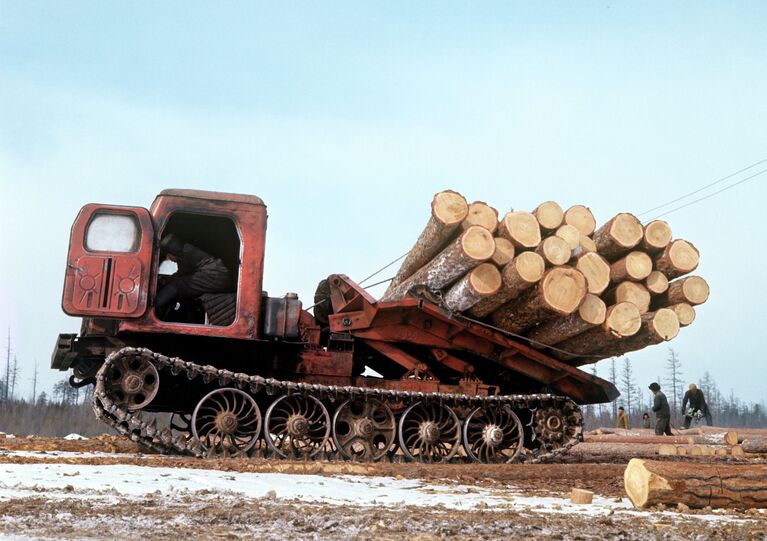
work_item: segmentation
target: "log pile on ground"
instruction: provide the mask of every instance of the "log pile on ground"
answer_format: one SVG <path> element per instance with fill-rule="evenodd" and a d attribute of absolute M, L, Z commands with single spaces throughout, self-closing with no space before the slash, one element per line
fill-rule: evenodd
<path fill-rule="evenodd" d="M 515 209 L 502 215 L 485 202 L 468 203 L 461 194 L 448 189 L 434 196 L 426 225 L 380 301 L 397 301 L 424 287 L 441 294 L 445 308 L 507 332 L 577 367 L 670 340 L 695 320 L 697 306 L 708 300 L 709 286 L 701 276 L 688 275 L 699 265 L 699 252 L 689 240 L 673 239 L 670 225 L 659 219 L 644 225 L 633 215 L 623 211 L 599 227 L 589 207 L 577 204 L 565 210 L 554 201 L 545 201 L 529 212 Z"/>

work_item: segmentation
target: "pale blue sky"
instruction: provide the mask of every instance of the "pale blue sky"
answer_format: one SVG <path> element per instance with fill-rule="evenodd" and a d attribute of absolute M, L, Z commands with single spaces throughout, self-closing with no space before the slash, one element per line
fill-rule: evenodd
<path fill-rule="evenodd" d="M 505 209 L 531 209 L 546 199 L 590 205 L 600 224 L 620 210 L 640 213 L 767 156 L 767 2 L 592 3 L 581 2 L 481 3 L 202 3 L 0 2 L 0 349 L 5 349 L 5 329 L 10 323 L 27 392 L 35 358 L 47 388 L 62 375 L 47 368 L 56 333 L 77 331 L 78 321 L 64 316 L 59 308 L 69 228 L 79 208 L 88 201 L 146 206 L 165 187 L 185 187 L 257 194 L 265 200 L 270 210 L 265 285 L 272 295 L 296 290 L 309 305 L 317 281 L 335 271 L 360 279 L 408 249 L 424 223 L 432 194 L 447 187 Z M 725 394 L 732 388 L 746 400 L 765 400 L 762 308 L 767 292 L 761 274 L 766 267 L 763 213 L 767 174 L 668 217 L 676 236 L 691 239 L 703 253 L 699 272 L 711 282 L 711 301 L 699 309 L 698 320 L 673 342 L 691 382 L 709 370 Z M 642 384 L 662 374 L 666 351 L 661 345 L 631 356 Z"/>

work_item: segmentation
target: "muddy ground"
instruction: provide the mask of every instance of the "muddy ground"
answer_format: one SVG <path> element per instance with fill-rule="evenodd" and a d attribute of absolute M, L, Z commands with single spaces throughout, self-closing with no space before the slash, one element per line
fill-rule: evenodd
<path fill-rule="evenodd" d="M 177 539 L 185 537 L 196 539 L 404 539 L 480 538 L 588 539 L 767 539 L 767 514 L 744 510 L 680 512 L 674 509 L 635 510 L 626 505 L 622 477 L 625 464 L 583 463 L 493 465 L 441 465 L 274 462 L 261 459 L 231 459 L 205 460 L 144 454 L 131 442 L 110 436 L 86 440 L 35 438 L 0 439 L 0 476 L 3 464 L 67 464 L 100 465 L 118 464 L 241 472 L 369 476 L 386 476 L 398 479 L 420 479 L 424 484 L 437 483 L 491 491 L 514 485 L 525 496 L 554 496 L 565 498 L 573 487 L 590 489 L 597 495 L 623 504 L 605 513 L 565 509 L 550 503 L 529 509 L 478 505 L 470 510 L 456 510 L 440 504 L 432 506 L 369 506 L 286 500 L 274 494 L 259 498 L 244 498 L 236 494 L 202 491 L 167 494 L 152 491 L 139 498 L 65 488 L 62 494 L 40 485 L 32 496 L 0 498 L 0 539 Z M 56 456 L 58 450 L 68 452 L 63 456 Z"/>

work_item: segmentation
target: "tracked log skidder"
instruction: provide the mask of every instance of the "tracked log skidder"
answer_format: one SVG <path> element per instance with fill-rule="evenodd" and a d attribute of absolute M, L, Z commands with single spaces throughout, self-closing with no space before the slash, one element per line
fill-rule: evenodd
<path fill-rule="evenodd" d="M 320 282 L 311 314 L 294 293 L 272 298 L 262 289 L 267 212 L 263 201 L 255 196 L 175 189 L 162 191 L 150 208 L 88 204 L 81 209 L 72 227 L 62 304 L 65 313 L 83 318 L 80 334 L 60 334 L 52 358 L 52 368 L 72 371 L 71 385 L 94 385 L 92 406 L 97 416 L 118 432 L 157 451 L 206 456 L 262 456 L 277 458 L 377 460 L 510 462 L 523 457 L 534 460 L 564 452 L 577 441 L 583 423 L 578 405 L 610 401 L 619 395 L 612 384 L 558 360 L 490 326 L 453 313 L 426 291 L 411 290 L 398 301 L 379 302 L 344 274 L 335 274 Z M 168 278 L 160 241 L 170 234 L 223 261 L 234 283 L 231 291 L 204 294 L 161 311 L 153 301 Z M 171 413 L 167 427 L 157 421 L 167 417 L 144 412 Z"/>

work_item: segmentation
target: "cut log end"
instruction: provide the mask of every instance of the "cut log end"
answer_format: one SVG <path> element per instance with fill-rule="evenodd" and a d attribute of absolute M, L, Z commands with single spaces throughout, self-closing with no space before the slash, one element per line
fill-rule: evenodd
<path fill-rule="evenodd" d="M 581 245 L 581 234 L 578 229 L 571 225 L 563 225 L 558 228 L 554 234 L 558 237 L 566 241 L 570 249 L 571 250 L 575 250 Z M 590 241 L 592 240 L 585 237 Z M 589 250 L 594 252 L 595 250 Z"/>
<path fill-rule="evenodd" d="M 656 270 L 663 271 L 669 279 L 673 279 L 693 271 L 698 267 L 700 257 L 698 251 L 690 242 L 680 239 L 671 242 L 657 257 L 655 261 L 655 266 Z"/>
<path fill-rule="evenodd" d="M 570 496 L 571 502 L 574 504 L 591 504 L 593 500 L 593 492 L 584 489 L 572 488 Z"/>
<path fill-rule="evenodd" d="M 435 219 L 445 225 L 455 225 L 461 223 L 468 216 L 469 207 L 464 197 L 460 194 L 451 190 L 446 190 L 436 194 L 433 199 L 432 204 L 432 214 Z"/>
<path fill-rule="evenodd" d="M 672 232 L 668 223 L 661 220 L 655 220 L 645 226 L 644 231 L 643 247 L 648 251 L 655 252 L 662 250 L 668 245 L 672 237 Z"/>
<path fill-rule="evenodd" d="M 693 323 L 695 319 L 696 315 L 695 309 L 691 305 L 687 303 L 678 303 L 669 307 L 676 313 L 679 323 L 680 327 L 684 327 L 689 325 Z"/>
<path fill-rule="evenodd" d="M 545 263 L 540 255 L 533 252 L 523 252 L 516 256 L 512 263 L 516 274 L 525 282 L 529 284 L 533 284 L 541 280 L 545 271 Z"/>
<path fill-rule="evenodd" d="M 635 305 L 643 315 L 650 310 L 651 296 L 648 290 L 640 284 L 631 281 L 627 281 L 619 284 L 613 289 L 607 292 L 604 297 L 605 300 L 608 304 L 613 303 L 615 304 L 625 302 L 629 302 Z"/>
<path fill-rule="evenodd" d="M 689 304 L 696 305 L 706 302 L 709 296 L 709 287 L 705 279 L 699 276 L 692 276 L 685 279 L 682 285 L 683 295 Z"/>
<path fill-rule="evenodd" d="M 597 246 L 597 250 L 609 256 L 618 254 L 626 251 L 636 246 L 643 238 L 644 232 L 641 224 L 637 218 L 631 214 L 627 213 L 620 213 L 613 218 L 595 232 L 594 237 Z"/>
<path fill-rule="evenodd" d="M 517 211 L 507 213 L 503 219 L 499 230 L 500 235 L 508 239 L 516 246 L 525 249 L 531 249 L 537 247 L 541 240 L 540 226 L 537 220 L 533 214 L 526 212 Z"/>
<path fill-rule="evenodd" d="M 617 261 L 611 265 L 610 274 L 611 281 L 616 283 L 627 280 L 640 281 L 648 277 L 652 271 L 652 260 L 646 253 L 639 251 L 632 251 L 624 257 Z"/>
<path fill-rule="evenodd" d="M 564 220 L 565 224 L 575 226 L 581 234 L 585 236 L 589 236 L 593 234 L 596 226 L 596 222 L 591 210 L 582 205 L 574 205 L 565 212 Z"/>
<path fill-rule="evenodd" d="M 568 267 L 556 267 L 548 272 L 544 277 L 541 283 L 540 292 L 547 307 L 554 312 L 564 315 L 574 312 L 581 305 L 586 293 L 586 282 L 584 276 L 578 270 Z"/>
<path fill-rule="evenodd" d="M 628 302 L 621 302 L 608 308 L 603 326 L 604 330 L 617 337 L 627 337 L 632 336 L 638 332 L 641 326 L 641 315 L 638 308 L 632 303 Z"/>
<path fill-rule="evenodd" d="M 479 261 L 485 261 L 492 257 L 495 250 L 495 242 L 491 233 L 485 228 L 478 226 L 471 226 L 465 232 L 461 238 L 461 243 L 464 253 L 469 257 Z"/>
<path fill-rule="evenodd" d="M 462 222 L 463 229 L 468 229 L 468 227 L 475 225 L 482 227 L 494 234 L 498 226 L 498 214 L 497 210 L 485 203 L 480 201 L 472 202 L 468 207 L 468 213 L 466 217 Z"/>
<path fill-rule="evenodd" d="M 536 253 L 542 256 L 546 264 L 555 266 L 563 265 L 570 260 L 572 252 L 567 242 L 563 239 L 556 236 L 550 236 L 543 240 L 536 249 Z"/>
<path fill-rule="evenodd" d="M 604 302 L 598 296 L 591 294 L 587 294 L 578 310 L 578 314 L 582 320 L 593 325 L 600 325 L 605 321 L 607 308 Z"/>
<path fill-rule="evenodd" d="M 655 336 L 664 341 L 670 340 L 677 336 L 679 329 L 679 321 L 674 310 L 667 308 L 663 308 L 656 311 L 653 316 L 651 326 Z"/>
<path fill-rule="evenodd" d="M 607 288 L 610 282 L 611 268 L 605 259 L 596 252 L 589 252 L 578 258 L 575 267 L 583 274 L 586 279 L 588 292 L 597 295 L 603 293 Z"/>
<path fill-rule="evenodd" d="M 495 237 L 495 250 L 491 259 L 496 265 L 502 268 L 514 258 L 515 252 L 514 245 L 508 239 L 500 237 Z"/>
<path fill-rule="evenodd" d="M 668 288 L 669 282 L 666 276 L 662 272 L 658 271 L 652 271 L 645 281 L 645 285 L 648 290 L 653 294 L 661 294 L 665 292 Z"/>
<path fill-rule="evenodd" d="M 488 263 L 483 263 L 471 271 L 469 275 L 469 281 L 471 286 L 477 294 L 484 296 L 493 294 L 499 290 L 501 286 L 501 276 L 500 272 L 495 265 Z"/>
<path fill-rule="evenodd" d="M 635 458 L 630 460 L 624 473 L 624 486 L 627 494 L 635 507 L 642 508 L 646 506 L 649 498 L 651 484 L 657 490 L 670 490 L 670 486 L 666 480 L 661 477 L 656 476 L 645 467 L 644 460 Z"/>
<path fill-rule="evenodd" d="M 538 206 L 533 212 L 542 229 L 549 231 L 555 230 L 562 224 L 564 217 L 564 213 L 560 205 L 553 201 L 547 201 Z"/>

